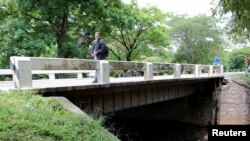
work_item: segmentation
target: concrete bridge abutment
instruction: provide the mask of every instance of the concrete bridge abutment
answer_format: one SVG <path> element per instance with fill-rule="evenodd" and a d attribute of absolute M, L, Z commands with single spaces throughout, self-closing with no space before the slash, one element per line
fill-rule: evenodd
<path fill-rule="evenodd" d="M 126 119 L 134 119 L 141 120 L 139 119 L 146 120 L 144 119 L 157 120 L 170 120 L 200 125 L 217 124 L 219 106 L 216 102 L 219 100 L 215 96 L 212 91 L 208 91 L 210 92 L 199 93 L 181 98 L 179 98 L 171 100 L 153 104 L 148 105 L 130 109 L 114 112 L 113 116 L 116 118 L 121 119 L 125 118 Z"/>
<path fill-rule="evenodd" d="M 113 115 L 119 118 L 144 119 L 159 119 L 174 120 L 182 122 L 191 123 L 200 125 L 217 124 L 219 113 L 218 115 L 220 104 L 219 96 L 220 94 L 222 78 L 218 79 L 204 79 L 181 81 L 176 80 L 174 81 L 154 81 L 149 81 L 141 83 L 131 83 L 123 86 L 115 85 L 110 85 L 102 88 L 94 89 L 86 89 L 71 91 L 71 94 L 59 94 L 63 95 L 87 113 L 90 114 L 100 114 L 108 116 Z"/>

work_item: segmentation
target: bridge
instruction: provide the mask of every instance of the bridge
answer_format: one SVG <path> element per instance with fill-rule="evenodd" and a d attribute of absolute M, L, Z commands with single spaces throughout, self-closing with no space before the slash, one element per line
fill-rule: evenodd
<path fill-rule="evenodd" d="M 198 97 L 197 101 L 204 101 L 195 106 L 203 107 L 205 120 L 201 122 L 190 118 L 180 119 L 181 121 L 196 122 L 203 124 L 210 122 L 216 122 L 216 110 L 218 110 L 218 98 L 223 77 L 223 65 L 178 64 L 153 63 L 145 62 L 136 62 L 114 61 L 103 60 L 99 61 L 95 60 L 77 59 L 51 58 L 27 57 L 10 57 L 11 66 L 9 70 L 0 70 L 0 75 L 13 75 L 13 81 L 0 81 L 0 90 L 13 89 L 30 89 L 36 91 L 44 96 L 48 96 L 65 97 L 87 113 L 95 113 L 108 114 L 138 107 L 143 107 L 156 104 L 187 97 L 194 95 Z M 129 77 L 117 78 L 110 76 L 110 72 L 115 70 L 134 70 L 144 72 L 142 77 Z M 77 74 L 77 78 L 73 79 L 55 79 L 55 73 L 72 73 Z M 94 84 L 91 83 L 92 79 L 90 78 L 82 78 L 83 73 L 91 73 L 95 70 L 97 70 L 98 76 L 98 83 Z M 44 74 L 49 75 L 49 79 L 37 80 L 32 80 L 32 74 Z M 195 111 L 189 108 L 181 113 L 191 112 Z M 159 71 L 165 72 L 162 75 L 156 75 Z M 185 100 L 184 105 L 191 101 L 189 100 Z M 170 110 L 179 110 L 181 109 L 172 108 Z M 174 118 L 177 116 L 171 116 Z M 204 102 L 209 104 L 204 104 Z"/>

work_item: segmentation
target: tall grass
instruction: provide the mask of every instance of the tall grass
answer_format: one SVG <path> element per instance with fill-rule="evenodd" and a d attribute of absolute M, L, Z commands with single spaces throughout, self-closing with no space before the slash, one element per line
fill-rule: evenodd
<path fill-rule="evenodd" d="M 46 141 L 62 140 L 69 141 L 109 141 L 116 140 L 118 139 L 105 131 L 102 126 L 102 118 L 95 120 L 88 120 L 81 116 L 72 113 L 66 110 L 56 101 L 50 98 L 44 98 L 35 94 L 30 91 L 13 91 L 11 92 L 0 92 L 0 140 L 8 140 L 25 141 L 23 140 Z"/>

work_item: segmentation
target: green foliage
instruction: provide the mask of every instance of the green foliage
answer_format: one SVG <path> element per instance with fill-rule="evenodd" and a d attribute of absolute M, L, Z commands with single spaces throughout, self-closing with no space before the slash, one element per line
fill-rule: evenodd
<path fill-rule="evenodd" d="M 65 0 L 58 1 L 58 0 L 45 1 L 29 0 L 0 0 L 0 14 L 1 18 L 0 25 L 0 54 L 2 67 L 7 67 L 9 56 L 37 56 L 56 57 L 75 58 L 73 57 L 82 58 L 90 58 L 88 46 L 93 37 L 91 37 L 79 48 L 76 42 L 81 37 L 80 31 L 86 32 L 93 34 L 96 30 L 108 32 L 112 30 L 107 23 L 108 20 L 113 20 L 109 17 L 111 13 L 115 13 L 116 9 L 119 9 L 121 2 L 120 0 L 111 0 L 107 1 L 103 0 L 93 0 L 89 1 L 73 0 L 69 1 Z"/>
<path fill-rule="evenodd" d="M 92 140 L 102 141 L 107 140 L 105 141 L 118 140 L 114 137 L 111 137 L 101 126 L 102 120 L 93 121 L 71 113 L 67 111 L 56 101 L 50 98 L 43 98 L 34 94 L 33 92 L 27 91 L 14 91 L 12 92 L 1 92 L 0 95 L 0 140 L 34 140 L 38 141 L 51 140 L 75 140 L 94 141 Z"/>
<path fill-rule="evenodd" d="M 19 7 L 17 1 L 18 0 L 15 0 L 11 1 L 0 1 L 0 3 L 4 6 L 1 10 L 3 14 L 4 15 L 0 15 L 2 18 L 3 16 L 2 24 L 0 24 L 0 37 L 1 35 L 0 42 L 3 44 L 0 44 L 0 48 L 1 56 L 0 54 L 1 64 L 2 67 L 6 67 L 9 62 L 9 60 L 8 62 L 10 56 L 40 56 L 41 54 L 46 52 L 46 50 L 50 49 L 50 46 L 54 40 L 53 38 L 53 34 L 49 33 L 48 31 L 48 27 L 44 26 L 43 26 L 39 23 L 37 23 L 33 20 L 25 18 L 20 12 L 21 11 L 17 8 Z"/>
<path fill-rule="evenodd" d="M 45 51 L 46 47 L 48 47 L 51 40 L 53 41 L 53 38 L 51 34 L 40 32 L 34 32 L 28 22 L 22 19 L 10 19 L 5 23 L 1 25 L 2 31 L 1 29 L 0 34 L 4 35 L 2 39 L 4 43 L 4 44 L 1 49 L 2 52 L 6 53 L 7 56 L 14 55 L 15 55 L 22 56 L 20 55 L 29 56 L 37 56 L 41 55 L 41 53 Z"/>
<path fill-rule="evenodd" d="M 169 23 L 171 27 L 170 35 L 172 43 L 172 44 L 177 50 L 175 56 L 175 62 L 183 63 L 198 64 L 210 64 L 213 62 L 213 58 L 216 56 L 221 56 L 223 49 L 223 45 L 222 32 L 220 28 L 216 26 L 216 19 L 204 15 L 200 15 L 195 17 L 177 16 L 173 16 L 172 21 L 171 19 Z"/>
<path fill-rule="evenodd" d="M 165 62 L 165 63 L 173 61 L 172 60 L 172 54 L 170 54 L 171 49 L 170 44 L 170 40 L 167 35 L 169 34 L 169 33 L 168 29 L 164 26 L 162 25 L 158 25 L 158 26 L 150 28 L 142 37 L 139 44 L 140 48 L 138 48 L 134 53 L 139 55 L 134 58 L 139 61 L 156 62 Z"/>
<path fill-rule="evenodd" d="M 228 71 L 244 71 L 245 66 L 244 61 L 245 56 L 250 56 L 250 47 L 245 47 L 238 49 L 234 49 L 233 51 L 229 53 L 229 60 L 227 64 L 227 66 L 226 66 Z M 249 61 L 247 67 L 250 63 Z"/>
<path fill-rule="evenodd" d="M 231 16 L 228 23 L 227 27 L 230 31 L 229 33 L 233 35 L 234 38 L 237 35 L 244 36 L 248 38 L 249 40 L 250 32 L 250 24 L 249 26 L 250 20 L 250 1 L 248 0 L 221 0 L 217 3 L 215 3 L 215 6 L 213 10 L 214 14 L 220 14 L 221 16 L 223 15 L 230 14 Z"/>
<path fill-rule="evenodd" d="M 0 22 L 0 67 L 7 68 L 9 63 L 9 56 L 36 56 L 53 57 L 76 58 L 90 58 L 90 51 L 89 46 L 94 37 L 93 35 L 95 31 L 99 31 L 103 33 L 103 36 L 111 50 L 109 59 L 128 60 L 144 60 L 149 56 L 157 55 L 159 61 L 169 61 L 169 56 L 167 53 L 167 48 L 169 48 L 168 30 L 165 24 L 167 15 L 155 7 L 143 8 L 139 8 L 136 2 L 134 1 L 130 4 L 125 4 L 120 1 L 122 0 L 93 0 L 89 1 L 73 0 L 70 1 L 66 0 L 57 1 L 59 0 L 44 1 L 30 0 L 0 0 L 0 15 L 2 20 Z M 80 47 L 76 43 L 83 33 L 88 34 L 86 39 Z M 152 60 L 156 59 L 148 59 Z"/>
<path fill-rule="evenodd" d="M 134 60 L 142 60 L 143 58 L 139 57 L 144 55 L 148 57 L 152 55 L 149 51 L 144 50 L 151 50 L 152 52 L 152 47 L 157 49 L 157 51 L 162 53 L 164 52 L 163 48 L 167 48 L 169 45 L 169 40 L 166 35 L 167 35 L 168 31 L 165 25 L 167 15 L 155 7 L 143 8 L 138 7 L 137 3 L 132 2 L 132 4 L 126 5 L 118 11 L 117 15 L 123 15 L 119 17 L 115 16 L 114 17 L 115 20 L 110 21 L 110 25 L 112 25 L 112 31 L 108 37 L 109 42 L 111 51 L 116 59 L 129 61 Z M 164 55 L 166 55 L 166 50 Z M 165 56 L 160 56 L 163 58 Z"/>
<path fill-rule="evenodd" d="M 110 72 L 110 76 L 115 77 L 115 78 L 120 77 L 124 74 L 124 70 L 114 70 Z"/>

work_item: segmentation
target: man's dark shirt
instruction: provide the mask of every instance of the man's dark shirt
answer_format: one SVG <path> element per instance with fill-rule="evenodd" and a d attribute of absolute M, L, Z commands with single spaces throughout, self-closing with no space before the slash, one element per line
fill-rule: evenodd
<path fill-rule="evenodd" d="M 92 48 L 92 52 L 93 54 L 95 50 L 97 52 L 96 57 L 97 60 L 101 60 L 105 59 L 106 55 L 105 57 L 105 44 L 103 40 L 102 39 L 100 40 L 94 40 L 93 43 Z"/>

